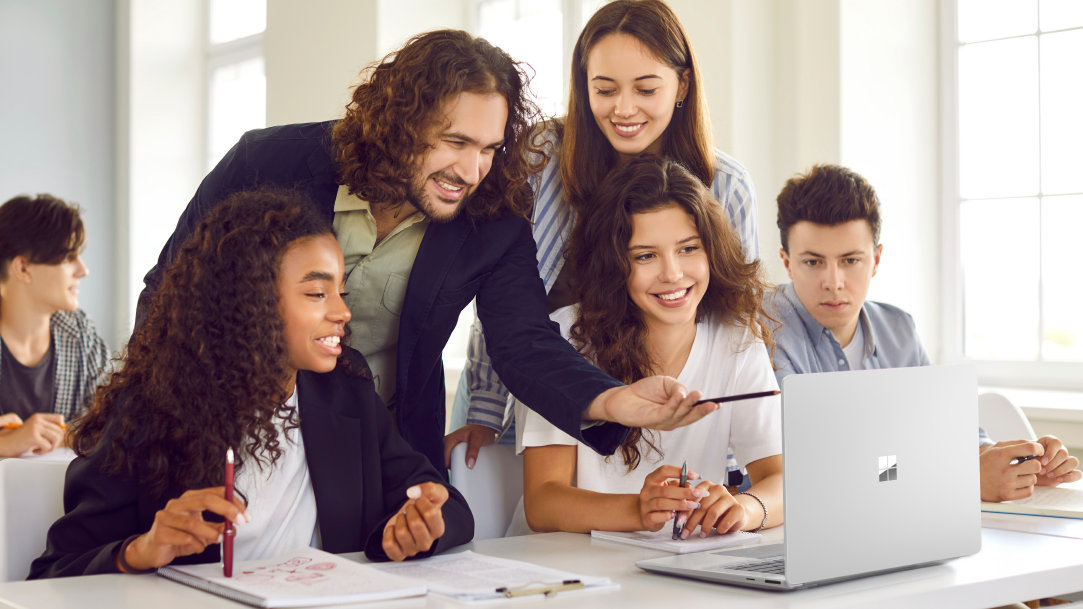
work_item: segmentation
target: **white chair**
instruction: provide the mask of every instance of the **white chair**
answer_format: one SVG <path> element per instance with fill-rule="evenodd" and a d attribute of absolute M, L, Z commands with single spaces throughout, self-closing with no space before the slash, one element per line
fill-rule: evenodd
<path fill-rule="evenodd" d="M 1027 440 L 1035 440 L 1037 437 L 1026 416 L 1021 409 L 999 393 L 983 393 L 978 396 L 979 424 L 994 441 Z"/>
<path fill-rule="evenodd" d="M 469 470 L 465 465 L 466 443 L 460 443 L 453 449 L 450 473 L 450 482 L 466 499 L 474 516 L 475 524 L 474 540 L 503 537 L 515 511 L 518 502 L 523 493 L 522 474 L 522 460 L 515 452 L 515 446 L 509 445 L 493 444 L 482 448 L 474 468 Z"/>
<path fill-rule="evenodd" d="M 67 461 L 9 458 L 0 460 L 0 581 L 12 581 L 26 579 L 31 562 L 44 551 L 47 531 L 54 521 L 64 513 L 62 500 Z"/>

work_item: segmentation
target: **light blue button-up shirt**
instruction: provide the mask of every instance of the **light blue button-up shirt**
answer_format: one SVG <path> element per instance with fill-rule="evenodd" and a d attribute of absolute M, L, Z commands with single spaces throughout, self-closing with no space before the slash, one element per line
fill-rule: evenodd
<path fill-rule="evenodd" d="M 780 286 L 764 295 L 764 311 L 781 324 L 773 333 L 775 344 L 772 354 L 776 377 L 781 387 L 783 378 L 791 374 L 843 371 L 852 369 L 842 347 L 831 331 L 815 320 L 798 298 L 791 282 Z M 921 343 L 912 317 L 904 311 L 891 305 L 865 300 L 859 315 L 859 323 L 864 336 L 864 350 L 861 363 L 864 369 L 874 369 L 923 366 L 931 363 Z M 979 428 L 979 444 L 984 445 L 993 443 L 984 431 Z"/>

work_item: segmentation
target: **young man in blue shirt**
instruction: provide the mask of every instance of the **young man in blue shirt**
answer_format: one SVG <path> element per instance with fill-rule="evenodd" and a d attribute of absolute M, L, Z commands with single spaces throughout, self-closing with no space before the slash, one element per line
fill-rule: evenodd
<path fill-rule="evenodd" d="M 778 223 L 782 246 L 780 254 L 792 282 L 779 286 L 765 297 L 765 310 L 780 323 L 773 336 L 776 344 L 772 355 L 779 384 L 788 374 L 930 365 L 910 314 L 894 306 L 866 300 L 868 287 L 881 259 L 879 199 L 866 180 L 845 167 L 818 164 L 806 174 L 789 179 L 778 197 Z M 1035 485 L 1052 486 L 1081 479 L 1078 458 L 1070 456 L 1058 438 L 1046 435 L 1035 442 L 1016 440 L 995 443 L 979 429 L 981 496 L 983 501 L 1000 501 L 1030 497 Z M 1013 459 L 1031 455 L 1041 457 L 1012 466 Z"/>

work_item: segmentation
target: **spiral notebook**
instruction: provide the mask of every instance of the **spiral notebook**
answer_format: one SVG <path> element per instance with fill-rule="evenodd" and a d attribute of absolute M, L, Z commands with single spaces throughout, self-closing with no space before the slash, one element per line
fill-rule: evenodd
<path fill-rule="evenodd" d="M 370 566 L 353 561 L 313 548 L 303 548 L 271 559 L 235 562 L 232 578 L 223 577 L 220 563 L 208 564 L 167 566 L 158 570 L 158 575 L 207 592 L 256 607 L 279 608 L 319 606 L 390 599 L 424 595 L 427 591 L 426 585 L 418 581 L 382 572 Z"/>

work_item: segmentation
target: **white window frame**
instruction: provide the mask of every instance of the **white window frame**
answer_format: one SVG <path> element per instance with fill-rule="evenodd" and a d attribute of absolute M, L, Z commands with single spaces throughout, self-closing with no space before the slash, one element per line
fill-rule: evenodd
<path fill-rule="evenodd" d="M 961 199 L 959 175 L 958 47 L 958 27 L 957 0 L 940 3 L 941 44 L 940 55 L 941 79 L 941 110 L 940 114 L 942 174 L 941 252 L 943 262 L 941 277 L 941 330 L 944 358 L 947 362 L 969 361 L 976 365 L 980 385 L 997 387 L 1023 387 L 1052 390 L 1083 391 L 1083 363 L 1038 361 L 995 361 L 966 358 L 964 350 L 964 307 L 962 255 L 960 240 L 961 221 L 959 211 Z M 1035 272 L 1042 273 L 1040 265 Z"/>
<path fill-rule="evenodd" d="M 211 19 L 210 0 L 203 0 L 204 25 L 203 30 L 203 45 L 205 52 L 202 99 L 202 112 L 203 122 L 201 164 L 208 172 L 219 159 L 211 158 L 210 145 L 212 138 L 211 104 L 212 76 L 217 69 L 259 58 L 265 59 L 263 41 L 266 30 L 241 38 L 219 43 L 210 43 Z"/>

